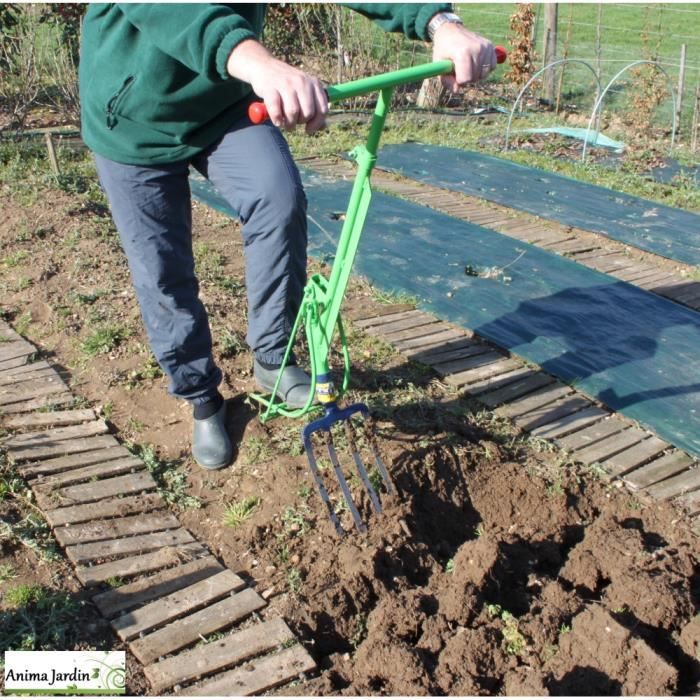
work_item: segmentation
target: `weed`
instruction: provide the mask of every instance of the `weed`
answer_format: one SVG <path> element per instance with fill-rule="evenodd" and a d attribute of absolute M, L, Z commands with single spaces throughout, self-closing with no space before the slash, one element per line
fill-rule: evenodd
<path fill-rule="evenodd" d="M 102 406 L 101 413 L 105 420 L 110 420 L 113 414 L 114 410 L 114 404 L 112 401 L 108 401 Z"/>
<path fill-rule="evenodd" d="M 506 652 L 510 655 L 520 655 L 526 646 L 526 640 L 518 628 L 518 621 L 512 614 L 505 610 L 501 614 L 501 618 L 504 622 L 504 626 L 502 630 L 502 634 L 505 645 Z"/>
<path fill-rule="evenodd" d="M 253 436 L 245 442 L 245 458 L 247 464 L 252 465 L 271 459 L 274 453 L 271 447 L 270 439 L 266 437 Z"/>
<path fill-rule="evenodd" d="M 138 433 L 142 432 L 145 428 L 144 423 L 137 418 L 133 416 L 129 416 L 127 421 L 126 430 L 131 433 Z"/>
<path fill-rule="evenodd" d="M 292 594 L 297 595 L 301 590 L 303 582 L 303 578 L 300 570 L 293 566 L 288 572 L 287 577 L 287 584 L 289 589 Z"/>
<path fill-rule="evenodd" d="M 29 310 L 17 318 L 15 322 L 15 329 L 17 333 L 25 337 L 29 328 L 29 327 L 33 320 L 32 314 Z"/>
<path fill-rule="evenodd" d="M 349 641 L 354 651 L 357 649 L 367 636 L 368 631 L 367 624 L 367 615 L 362 613 L 358 613 L 355 618 L 353 631 Z"/>
<path fill-rule="evenodd" d="M 491 618 L 500 617 L 502 611 L 502 607 L 497 604 L 487 604 L 486 609 L 488 614 Z"/>
<path fill-rule="evenodd" d="M 309 530 L 309 524 L 305 516 L 309 514 L 310 510 L 306 505 L 298 509 L 290 506 L 286 508 L 282 516 L 282 522 L 284 526 L 285 534 L 289 536 L 302 536 Z"/>
<path fill-rule="evenodd" d="M 38 585 L 21 585 L 7 591 L 2 597 L 8 609 L 0 613 L 0 625 L 3 631 L 3 646 L 8 649 L 28 651 L 33 650 L 60 650 L 74 648 L 81 635 L 80 625 L 76 625 L 75 620 L 80 604 L 73 600 L 67 593 L 55 591 Z"/>
<path fill-rule="evenodd" d="M 132 444 L 127 446 L 130 451 L 142 460 L 158 485 L 158 492 L 167 503 L 175 506 L 182 510 L 190 508 L 197 509 L 203 505 L 200 499 L 187 493 L 188 486 L 186 474 L 179 469 L 179 463 L 175 461 L 166 461 L 159 458 L 153 446 L 149 444 L 141 445 Z"/>
<path fill-rule="evenodd" d="M 297 490 L 297 494 L 299 498 L 306 502 L 310 497 L 313 492 L 313 488 L 306 484 L 300 484 Z"/>
<path fill-rule="evenodd" d="M 222 632 L 216 632 L 206 636 L 200 635 L 200 640 L 196 646 L 199 647 L 204 646 L 213 642 L 218 641 L 225 638 L 225 634 Z"/>
<path fill-rule="evenodd" d="M 105 580 L 105 584 L 111 588 L 115 589 L 123 586 L 125 582 L 122 578 L 116 576 L 114 577 L 110 577 Z"/>
<path fill-rule="evenodd" d="M 251 496 L 235 503 L 227 504 L 222 521 L 224 525 L 232 528 L 236 528 L 246 520 L 250 518 L 255 510 L 260 505 L 261 499 L 256 496 Z"/>
<path fill-rule="evenodd" d="M 485 531 L 485 529 L 483 523 L 479 525 L 474 529 L 474 535 L 477 539 L 482 537 Z"/>
<path fill-rule="evenodd" d="M 285 541 L 279 545 L 275 554 L 275 559 L 280 565 L 285 564 L 289 561 L 290 553 L 289 545 Z"/>
<path fill-rule="evenodd" d="M 392 290 L 388 291 L 372 286 L 371 288 L 372 296 L 378 303 L 387 305 L 400 304 L 406 304 L 415 308 L 418 302 L 418 298 L 405 292 Z"/>
<path fill-rule="evenodd" d="M 278 454 L 288 455 L 293 457 L 300 456 L 304 453 L 304 448 L 298 426 L 292 424 L 279 428 L 270 438 Z"/>
<path fill-rule="evenodd" d="M 130 331 L 123 326 L 116 324 L 109 324 L 97 329 L 81 343 L 80 348 L 83 353 L 89 357 L 93 357 L 99 354 L 104 354 L 109 353 L 129 337 Z"/>
<path fill-rule="evenodd" d="M 220 355 L 225 358 L 234 357 L 245 351 L 246 347 L 244 342 L 238 334 L 225 329 L 220 342 L 221 346 Z"/>
<path fill-rule="evenodd" d="M 561 634 L 565 634 L 570 633 L 572 629 L 570 625 L 566 623 L 562 623 L 559 629 L 559 633 Z"/>
<path fill-rule="evenodd" d="M 16 252 L 9 255 L 2 259 L 2 264 L 7 267 L 15 267 L 26 260 L 29 256 L 29 252 L 22 250 Z"/>
<path fill-rule="evenodd" d="M 449 574 L 453 574 L 455 570 L 455 566 L 454 559 L 449 559 L 446 563 L 445 568 L 445 572 Z"/>
<path fill-rule="evenodd" d="M 15 571 L 13 566 L 8 564 L 0 565 L 0 584 L 4 583 L 9 580 L 16 578 L 17 575 Z"/>

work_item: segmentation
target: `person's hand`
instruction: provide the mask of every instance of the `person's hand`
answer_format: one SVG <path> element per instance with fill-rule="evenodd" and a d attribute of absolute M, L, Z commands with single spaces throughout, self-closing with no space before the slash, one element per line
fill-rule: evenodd
<path fill-rule="evenodd" d="M 262 44 L 252 39 L 243 41 L 234 48 L 227 62 L 227 70 L 231 76 L 251 85 L 254 91 L 264 102 L 271 121 L 280 128 L 292 129 L 298 124 L 305 124 L 307 133 L 312 133 L 324 127 L 328 110 L 328 99 L 322 84 L 318 79 L 273 57 Z"/>
<path fill-rule="evenodd" d="M 460 24 L 452 23 L 443 23 L 437 29 L 433 38 L 433 61 L 449 59 L 453 62 L 455 69 L 454 75 L 442 76 L 443 85 L 453 93 L 457 92 L 460 87 L 484 79 L 497 65 L 495 49 L 492 43 L 483 37 L 468 30 Z"/>

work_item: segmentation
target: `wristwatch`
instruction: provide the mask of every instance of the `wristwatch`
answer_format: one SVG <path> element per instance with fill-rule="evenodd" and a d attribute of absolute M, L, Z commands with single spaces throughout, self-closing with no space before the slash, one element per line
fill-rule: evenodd
<path fill-rule="evenodd" d="M 427 33 L 430 40 L 432 41 L 437 30 L 440 26 L 446 23 L 458 24 L 463 25 L 462 21 L 458 15 L 452 12 L 439 12 L 430 19 L 427 26 Z"/>

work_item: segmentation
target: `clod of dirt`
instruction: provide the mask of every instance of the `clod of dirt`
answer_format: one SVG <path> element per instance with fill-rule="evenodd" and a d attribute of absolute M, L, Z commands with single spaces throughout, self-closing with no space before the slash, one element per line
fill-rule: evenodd
<path fill-rule="evenodd" d="M 517 696 L 524 697 L 545 696 L 549 695 L 544 683 L 541 673 L 536 669 L 526 666 L 522 666 L 508 671 L 504 676 L 502 692 L 507 696 Z"/>
<path fill-rule="evenodd" d="M 673 628 L 678 620 L 687 619 L 693 614 L 694 606 L 688 583 L 694 573 L 694 556 L 684 545 L 669 548 L 664 541 L 645 531 L 640 521 L 629 519 L 619 522 L 612 516 L 602 516 L 589 527 L 583 540 L 570 553 L 568 561 L 560 575 L 575 586 L 583 586 L 595 595 L 602 595 L 611 610 L 628 611 L 633 610 L 637 620 L 653 627 Z"/>
<path fill-rule="evenodd" d="M 673 694 L 678 680 L 678 672 L 652 650 L 642 639 L 636 637 L 616 621 L 602 608 L 597 606 L 589 608 L 574 618 L 571 631 L 560 636 L 558 652 L 544 668 L 552 674 L 548 686 L 552 695 L 636 695 L 659 696 Z"/>

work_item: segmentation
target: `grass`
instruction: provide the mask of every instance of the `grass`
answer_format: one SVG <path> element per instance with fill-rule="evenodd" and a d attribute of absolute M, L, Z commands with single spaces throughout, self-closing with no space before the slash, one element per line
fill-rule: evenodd
<path fill-rule="evenodd" d="M 105 354 L 112 351 L 125 340 L 129 337 L 130 332 L 125 326 L 118 324 L 106 324 L 92 332 L 80 345 L 81 352 L 88 357 L 92 358 L 99 354 Z"/>
<path fill-rule="evenodd" d="M 224 513 L 222 521 L 226 527 L 236 528 L 250 518 L 261 502 L 260 498 L 256 496 L 251 496 L 245 498 L 238 502 L 227 504 Z"/>
<path fill-rule="evenodd" d="M 159 457 L 153 445 L 147 444 L 142 445 L 132 444 L 127 446 L 130 451 L 142 460 L 158 485 L 158 492 L 167 503 L 181 510 L 192 509 L 198 509 L 202 507 L 202 503 L 200 499 L 188 493 L 188 485 L 186 473 L 180 469 L 180 462 L 163 460 Z"/>
<path fill-rule="evenodd" d="M 74 648 L 80 638 L 81 630 L 75 619 L 83 604 L 74 600 L 69 594 L 37 585 L 20 585 L 10 589 L 2 597 L 6 610 L 0 612 L 0 626 L 3 636 L 3 647 L 15 651 L 48 650 L 64 650 Z"/>
<path fill-rule="evenodd" d="M 17 575 L 15 570 L 13 566 L 8 564 L 0 565 L 0 584 L 4 583 L 16 577 Z"/>

